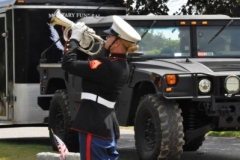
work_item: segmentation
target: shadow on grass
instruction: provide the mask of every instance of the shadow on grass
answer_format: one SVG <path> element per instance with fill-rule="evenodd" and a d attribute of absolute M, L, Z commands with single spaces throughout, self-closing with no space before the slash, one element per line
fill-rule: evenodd
<path fill-rule="evenodd" d="M 135 148 L 121 148 L 116 150 L 118 151 L 120 156 L 119 159 L 120 160 L 138 160 L 139 159 Z"/>

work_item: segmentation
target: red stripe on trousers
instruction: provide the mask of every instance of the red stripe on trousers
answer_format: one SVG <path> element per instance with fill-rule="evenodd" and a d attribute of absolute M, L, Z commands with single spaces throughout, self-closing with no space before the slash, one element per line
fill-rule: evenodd
<path fill-rule="evenodd" d="M 86 160 L 91 160 L 91 145 L 92 135 L 91 134 L 87 134 L 86 147 Z"/>

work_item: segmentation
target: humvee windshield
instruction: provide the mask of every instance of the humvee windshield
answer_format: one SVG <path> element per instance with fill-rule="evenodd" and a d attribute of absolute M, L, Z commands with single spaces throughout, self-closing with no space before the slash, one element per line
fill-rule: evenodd
<path fill-rule="evenodd" d="M 177 57 L 191 57 L 194 55 L 201 57 L 210 57 L 214 58 L 215 57 L 240 57 L 240 30 L 239 26 L 229 26 L 225 28 L 216 37 L 216 35 L 224 26 L 196 26 L 196 30 L 191 32 L 195 34 L 190 36 L 190 26 L 176 26 L 174 27 L 154 27 L 150 28 L 143 38 L 138 44 L 140 48 L 138 51 L 144 53 L 144 55 L 153 55 L 160 58 L 168 57 L 172 58 Z M 147 31 L 148 27 L 134 27 L 140 33 L 138 34 L 143 35 Z M 197 53 L 193 53 L 192 48 L 194 48 Z M 194 39 L 189 37 L 197 37 Z"/>
<path fill-rule="evenodd" d="M 184 26 L 186 27 L 155 27 L 150 29 L 138 44 L 139 46 L 139 51 L 144 53 L 146 55 L 157 55 L 160 57 L 171 57 L 182 56 L 187 57 L 185 56 L 190 56 L 191 45 L 190 44 L 190 27 Z M 140 35 L 144 34 L 144 33 L 147 29 L 148 28 L 139 27 L 134 28 L 139 32 Z"/>

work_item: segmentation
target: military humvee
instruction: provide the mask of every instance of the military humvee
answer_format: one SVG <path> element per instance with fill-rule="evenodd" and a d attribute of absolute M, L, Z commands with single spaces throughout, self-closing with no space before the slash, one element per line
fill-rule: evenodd
<path fill-rule="evenodd" d="M 140 49 L 135 53 L 128 55 L 128 60 L 131 71 L 127 82 L 118 98 L 115 108 L 118 119 L 121 126 L 134 126 L 135 136 L 135 144 L 140 159 L 148 160 L 152 159 L 171 160 L 180 159 L 182 151 L 197 151 L 202 144 L 206 133 L 212 131 L 239 130 L 240 124 L 240 47 L 239 43 L 240 35 L 240 19 L 236 18 L 231 18 L 224 15 L 202 15 L 180 16 L 157 16 L 127 15 L 129 16 L 120 16 L 133 26 L 142 36 L 142 40 L 138 43 Z M 69 128 L 75 115 L 76 109 L 80 99 L 81 85 L 80 86 L 81 79 L 65 72 L 61 69 L 61 63 L 40 63 L 39 67 L 41 83 L 41 95 L 48 95 L 54 94 L 50 101 L 46 101 L 45 106 L 50 110 L 49 119 L 49 126 L 55 126 L 54 131 L 61 136 L 69 146 L 74 144 L 69 142 L 75 136 L 71 136 Z M 96 31 L 96 34 L 105 38 L 106 36 L 103 31 L 111 26 L 112 22 L 112 16 L 96 17 L 98 18 L 87 17 L 80 20 Z M 103 51 L 99 56 L 104 56 L 108 54 Z M 77 143 L 75 146 L 70 148 L 77 148 Z M 87 59 L 92 57 L 87 57 L 81 56 Z"/>

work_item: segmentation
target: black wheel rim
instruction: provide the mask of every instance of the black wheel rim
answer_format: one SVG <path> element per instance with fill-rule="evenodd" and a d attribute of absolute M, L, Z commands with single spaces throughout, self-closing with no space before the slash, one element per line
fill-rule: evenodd
<path fill-rule="evenodd" d="M 145 120 L 144 133 L 144 137 L 146 145 L 146 149 L 149 150 L 149 151 L 154 149 L 156 141 L 156 131 L 153 118 L 150 114 L 150 113 L 146 116 Z"/>
<path fill-rule="evenodd" d="M 61 138 L 64 134 L 64 118 L 63 111 L 61 107 L 59 107 L 57 111 L 56 118 L 56 134 L 60 136 Z"/>

